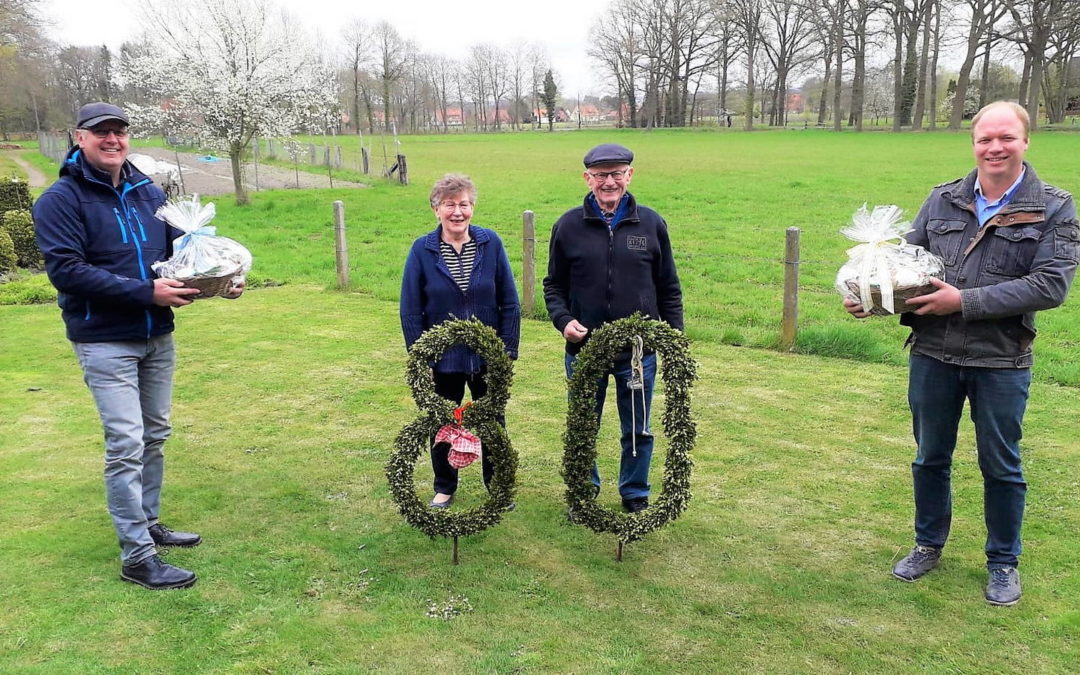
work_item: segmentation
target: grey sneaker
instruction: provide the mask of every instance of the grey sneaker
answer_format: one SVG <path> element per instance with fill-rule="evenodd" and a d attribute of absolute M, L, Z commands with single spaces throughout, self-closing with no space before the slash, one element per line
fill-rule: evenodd
<path fill-rule="evenodd" d="M 995 606 L 1014 606 L 1021 597 L 1022 593 L 1018 570 L 1012 567 L 993 569 L 989 570 L 989 578 L 985 593 L 985 597 L 988 603 Z"/>
<path fill-rule="evenodd" d="M 893 576 L 905 582 L 913 582 L 938 566 L 942 550 L 934 548 L 916 545 L 908 555 L 896 563 L 892 570 Z"/>

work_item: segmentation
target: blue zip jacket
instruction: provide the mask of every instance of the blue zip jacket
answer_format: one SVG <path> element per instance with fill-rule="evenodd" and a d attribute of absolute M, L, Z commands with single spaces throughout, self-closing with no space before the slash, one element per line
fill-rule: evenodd
<path fill-rule="evenodd" d="M 520 305 L 511 268 L 501 240 L 494 231 L 471 224 L 468 232 L 477 245 L 468 291 L 462 293 L 440 253 L 441 226 L 414 241 L 405 263 L 400 302 L 400 315 L 406 348 L 410 348 L 425 330 L 452 318 L 466 319 L 475 318 L 494 329 L 504 343 L 510 359 L 517 359 L 520 329 Z M 442 373 L 477 373 L 483 368 L 483 359 L 467 347 L 459 345 L 450 348 L 435 366 L 435 370 Z"/>
<path fill-rule="evenodd" d="M 59 180 L 36 201 L 32 211 L 38 245 L 43 254 L 48 277 L 58 291 L 58 301 L 70 340 L 77 342 L 106 342 L 145 339 L 172 332 L 174 328 L 172 309 L 153 305 L 153 280 L 156 276 L 150 265 L 171 255 L 172 239 L 183 234 L 153 216 L 165 200 L 164 192 L 129 162 L 124 163 L 121 186 L 114 189 L 110 175 L 86 163 L 79 148 L 71 148 L 61 167 Z"/>

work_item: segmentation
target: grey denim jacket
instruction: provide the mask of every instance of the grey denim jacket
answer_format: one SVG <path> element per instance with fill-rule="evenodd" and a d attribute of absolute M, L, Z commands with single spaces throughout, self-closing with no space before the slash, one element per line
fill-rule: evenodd
<path fill-rule="evenodd" d="M 1025 175 L 1009 203 L 980 228 L 974 205 L 974 189 L 977 172 L 934 188 L 913 223 L 914 230 L 905 236 L 909 242 L 923 246 L 943 259 L 945 266 L 945 281 L 961 290 L 962 311 L 946 316 L 902 314 L 901 323 L 913 329 L 908 341 L 913 351 L 953 365 L 1004 368 L 1027 368 L 1033 364 L 1032 344 L 1036 335 L 1035 312 L 1061 305 L 1068 293 L 1078 261 L 1078 228 L 1076 208 L 1071 194 L 1041 181 L 1025 161 Z"/>

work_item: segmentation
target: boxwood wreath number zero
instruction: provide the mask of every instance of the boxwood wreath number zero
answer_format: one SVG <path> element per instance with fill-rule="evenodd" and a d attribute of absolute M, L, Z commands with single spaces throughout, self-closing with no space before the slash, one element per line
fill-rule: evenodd
<path fill-rule="evenodd" d="M 697 431 L 691 417 L 689 392 L 696 375 L 696 365 L 689 354 L 689 342 L 685 335 L 666 324 L 636 314 L 599 327 L 577 356 L 569 386 L 569 402 L 564 443 L 563 476 L 566 486 L 566 499 L 571 511 L 573 522 L 584 525 L 596 532 L 616 534 L 621 544 L 638 540 L 676 518 L 684 511 L 690 498 L 691 452 Z M 668 443 L 661 494 L 648 509 L 635 514 L 618 513 L 597 504 L 590 473 L 597 455 L 596 442 L 599 426 L 596 410 L 597 382 L 610 367 L 619 353 L 628 349 L 634 336 L 641 336 L 646 351 L 656 351 L 660 356 L 665 402 L 662 424 Z"/>
<path fill-rule="evenodd" d="M 412 345 L 406 368 L 406 379 L 416 402 L 423 414 L 403 428 L 397 437 L 395 450 L 385 468 L 393 500 L 408 523 L 433 538 L 437 536 L 454 537 L 471 535 L 497 524 L 512 501 L 517 467 L 517 456 L 503 427 L 497 419 L 504 412 L 512 379 L 512 365 L 503 343 L 493 329 L 476 320 L 452 319 L 428 330 Z M 463 344 L 474 350 L 486 363 L 487 392 L 464 411 L 461 424 L 480 438 L 483 452 L 488 457 L 493 471 L 488 498 L 484 504 L 464 512 L 431 508 L 417 496 L 413 471 L 419 456 L 430 448 L 431 440 L 442 425 L 454 423 L 454 403 L 436 394 L 430 364 L 436 362 L 452 345 Z"/>

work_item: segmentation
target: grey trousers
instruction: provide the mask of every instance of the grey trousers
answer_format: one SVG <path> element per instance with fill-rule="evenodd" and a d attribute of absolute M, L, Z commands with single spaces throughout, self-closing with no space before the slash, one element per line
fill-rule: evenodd
<path fill-rule="evenodd" d="M 173 336 L 168 334 L 147 340 L 92 343 L 72 342 L 87 385 L 93 396 L 104 428 L 105 446 L 104 475 L 108 508 L 118 536 L 123 564 L 135 564 L 157 552 L 147 529 L 158 521 L 164 465 L 163 446 L 171 431 L 169 420 L 175 359 Z"/>

